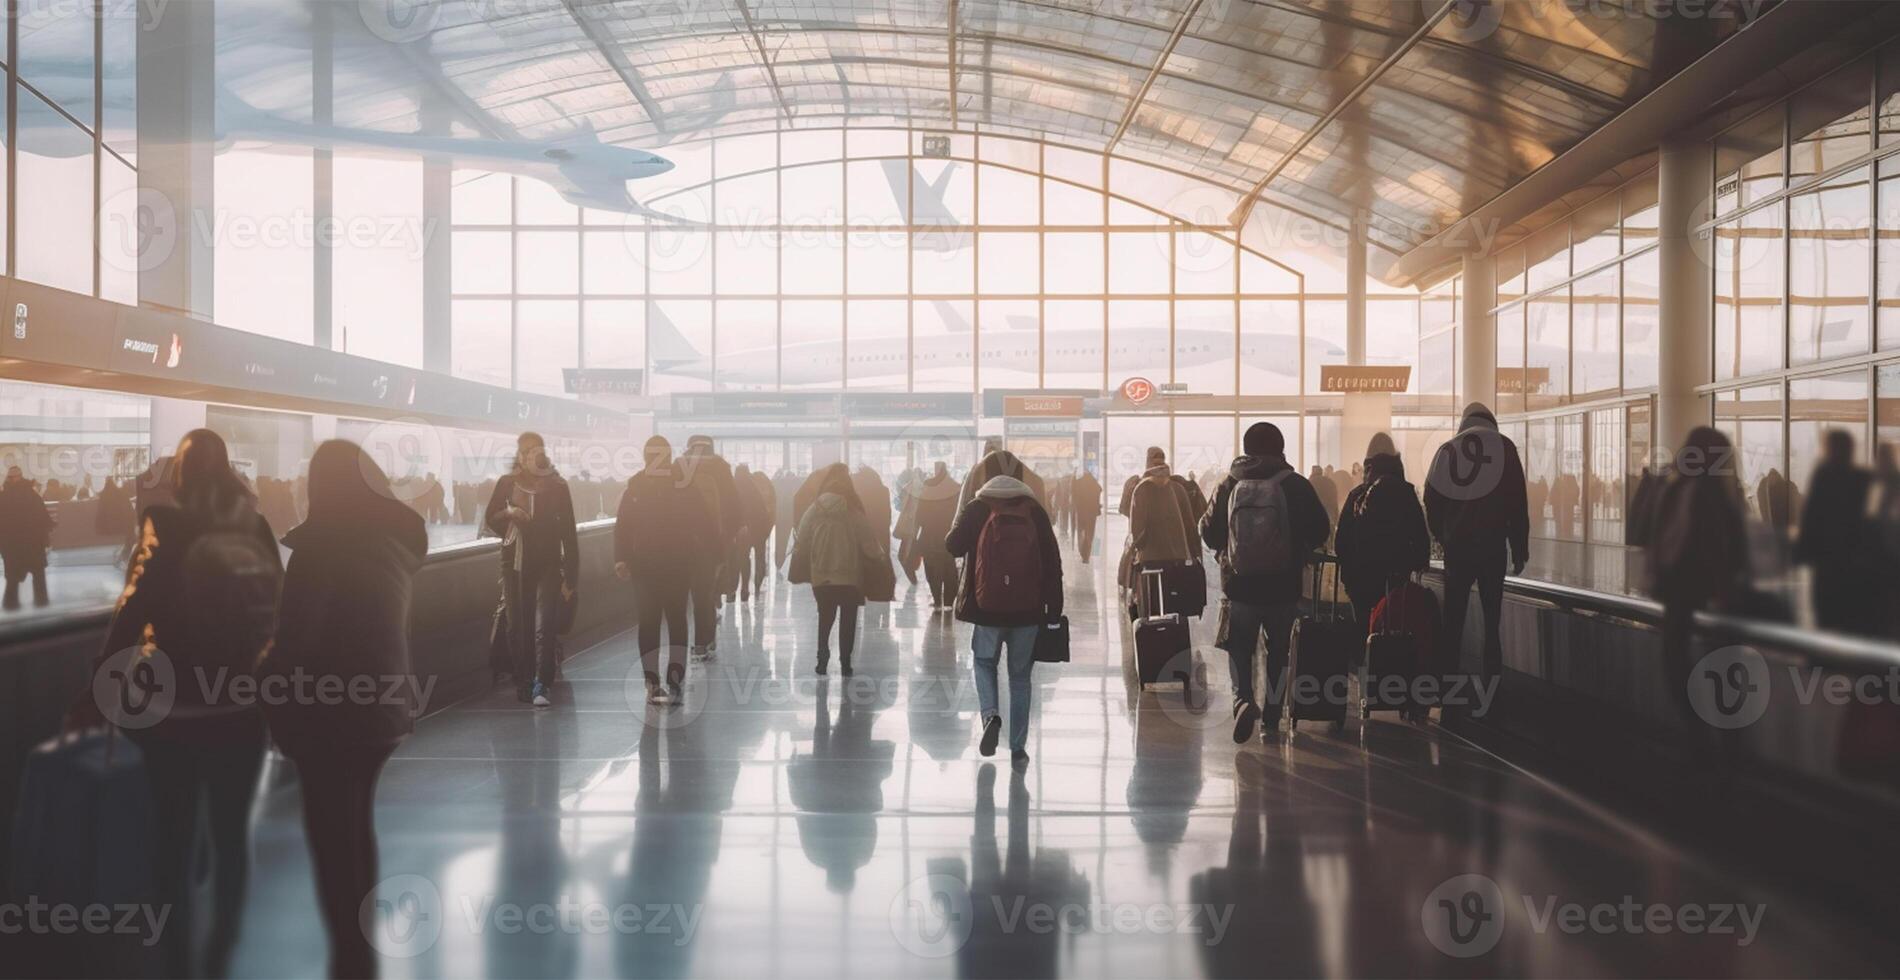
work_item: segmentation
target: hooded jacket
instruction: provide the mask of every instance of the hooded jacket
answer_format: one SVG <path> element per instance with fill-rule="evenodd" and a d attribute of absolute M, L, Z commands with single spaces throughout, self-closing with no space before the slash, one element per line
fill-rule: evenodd
<path fill-rule="evenodd" d="M 1429 529 L 1444 549 L 1447 560 L 1456 561 L 1466 557 L 1480 558 L 1499 552 L 1508 544 L 1511 556 L 1519 563 L 1528 560 L 1529 528 L 1528 494 L 1521 459 L 1514 443 L 1500 433 L 1494 416 L 1480 404 L 1468 407 L 1459 432 L 1436 452 L 1427 480 L 1423 504 Z"/>
<path fill-rule="evenodd" d="M 917 483 L 912 492 L 915 542 L 919 556 L 930 557 L 946 555 L 945 540 L 956 518 L 958 485 L 946 475 L 940 476 L 934 475 Z"/>
<path fill-rule="evenodd" d="M 1026 485 L 1039 504 L 1046 509 L 1047 501 L 1044 485 L 1040 477 L 1009 450 L 997 450 L 986 455 L 972 468 L 963 481 L 958 499 L 959 512 L 966 506 L 989 481 L 999 476 L 1010 477 Z"/>
<path fill-rule="evenodd" d="M 835 586 L 864 587 L 862 562 L 886 557 L 882 535 L 874 530 L 862 512 L 853 507 L 847 498 L 837 493 L 823 492 L 800 520 L 794 541 L 794 554 L 802 553 L 809 562 L 811 586 Z"/>
<path fill-rule="evenodd" d="M 630 478 L 619 504 L 614 534 L 615 562 L 628 564 L 631 578 L 637 582 L 668 578 L 684 584 L 716 558 L 718 543 L 714 522 L 703 496 L 684 483 L 678 470 L 671 463 L 648 468 Z"/>
<path fill-rule="evenodd" d="M 1061 557 L 1057 540 L 1048 514 L 1028 484 L 1010 477 L 996 477 L 982 486 L 970 501 L 962 506 L 943 544 L 952 556 L 961 559 L 960 586 L 954 609 L 955 617 L 962 621 L 985 626 L 1024 626 L 1055 622 L 1063 613 L 1063 587 Z M 1024 615 L 986 612 L 977 605 L 974 575 L 976 561 L 970 560 L 991 513 L 994 500 L 1029 498 L 1031 516 L 1041 544 L 1042 612 Z"/>
<path fill-rule="evenodd" d="M 1264 480 L 1291 469 L 1283 454 L 1253 456 L 1245 455 L 1235 458 L 1200 524 L 1200 539 L 1220 557 L 1223 593 L 1230 599 L 1255 604 L 1293 602 L 1300 598 L 1305 569 L 1311 554 L 1323 546 L 1332 530 L 1328 517 L 1311 483 L 1296 472 L 1289 472 L 1280 485 L 1287 502 L 1289 527 L 1297 561 L 1295 567 L 1284 572 L 1241 575 L 1234 573 L 1226 556 L 1230 500 L 1235 486 L 1242 479 Z"/>
<path fill-rule="evenodd" d="M 705 443 L 692 443 L 676 463 L 691 487 L 701 494 L 713 519 L 718 545 L 721 552 L 737 540 L 746 522 L 737 493 L 731 466 Z"/>
<path fill-rule="evenodd" d="M 1199 549 L 1190 538 L 1190 528 L 1194 527 L 1193 508 L 1186 491 L 1173 477 L 1168 465 L 1162 464 L 1147 469 L 1134 489 L 1129 517 L 1131 542 L 1138 559 L 1143 562 L 1178 562 L 1198 557 Z"/>
<path fill-rule="evenodd" d="M 358 677 L 374 680 L 373 698 L 348 696 L 332 704 L 319 699 L 267 700 L 262 706 L 273 736 L 283 743 L 389 743 L 413 731 L 415 717 L 427 706 L 421 702 L 407 642 L 413 577 L 426 556 L 428 540 L 423 518 L 393 499 L 364 513 L 313 518 L 290 530 L 282 540 L 292 553 L 286 566 L 275 639 L 257 672 L 320 685 L 329 677 L 342 677 L 346 693 Z"/>
<path fill-rule="evenodd" d="M 1344 578 L 1350 583 L 1366 583 L 1375 589 L 1388 578 L 1407 575 L 1426 567 L 1430 558 L 1430 538 L 1416 488 L 1406 480 L 1402 458 L 1395 454 L 1378 453 L 1365 458 L 1365 480 L 1348 495 L 1340 513 L 1334 544 Z"/>

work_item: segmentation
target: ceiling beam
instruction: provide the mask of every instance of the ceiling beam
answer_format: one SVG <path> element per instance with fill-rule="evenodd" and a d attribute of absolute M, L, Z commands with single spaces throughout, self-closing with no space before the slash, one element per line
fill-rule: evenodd
<path fill-rule="evenodd" d="M 613 38 L 596 25 L 592 16 L 584 14 L 578 9 L 577 0 L 561 0 L 563 6 L 571 18 L 605 61 L 610 65 L 639 104 L 659 133 L 666 134 L 668 129 L 657 101 L 651 95 L 638 71 L 625 56 L 624 52 Z"/>
<path fill-rule="evenodd" d="M 1202 4 L 1203 0 L 1190 0 L 1158 55 L 1152 67 L 1131 100 L 1117 128 L 1103 151 L 1111 154 L 1132 125 L 1141 106 Z"/>
<path fill-rule="evenodd" d="M 948 51 L 948 93 L 949 101 L 948 110 L 951 128 L 955 130 L 959 126 L 958 109 L 958 19 L 959 15 L 958 0 L 949 0 L 947 33 Z"/>
<path fill-rule="evenodd" d="M 779 83 L 773 64 L 763 42 L 763 37 L 753 18 L 746 0 L 733 0 L 741 15 L 747 30 L 754 43 L 754 47 L 776 101 L 780 113 L 785 122 L 791 122 L 792 115 Z"/>
<path fill-rule="evenodd" d="M 1230 224 L 1237 229 L 1242 226 L 1265 189 L 1317 136 L 1413 49 L 1457 6 L 1459 0 L 1448 0 L 1432 14 L 1404 41 L 1352 88 L 1344 97 L 1302 134 L 1300 138 L 1286 151 L 1236 206 L 1230 218 Z"/>

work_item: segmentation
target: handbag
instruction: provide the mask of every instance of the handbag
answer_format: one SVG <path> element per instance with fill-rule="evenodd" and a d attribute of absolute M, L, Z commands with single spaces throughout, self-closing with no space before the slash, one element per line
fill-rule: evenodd
<path fill-rule="evenodd" d="M 860 560 L 860 583 L 865 600 L 869 602 L 894 602 L 896 573 L 889 553 L 880 553 L 876 558 L 865 557 Z"/>
<path fill-rule="evenodd" d="M 789 584 L 796 585 L 810 584 L 811 578 L 809 553 L 795 544 L 789 557 L 787 569 L 787 580 Z"/>
<path fill-rule="evenodd" d="M 1033 651 L 1033 661 L 1048 663 L 1070 663 L 1070 636 L 1069 619 L 1065 614 L 1055 623 L 1043 625 L 1038 632 Z"/>

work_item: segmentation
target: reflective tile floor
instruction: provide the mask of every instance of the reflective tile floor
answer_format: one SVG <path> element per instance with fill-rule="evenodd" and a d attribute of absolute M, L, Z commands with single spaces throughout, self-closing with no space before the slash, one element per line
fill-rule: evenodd
<path fill-rule="evenodd" d="M 1029 766 L 978 755 L 967 628 L 929 612 L 922 588 L 868 618 L 853 677 L 812 678 L 815 612 L 808 589 L 770 586 L 764 601 L 727 611 L 715 663 L 692 670 L 685 708 L 647 709 L 629 636 L 573 654 L 554 709 L 531 711 L 504 691 L 427 719 L 385 770 L 377 806 L 385 884 L 365 919 L 383 951 L 386 976 L 472 977 L 1609 976 L 1830 976 L 1892 972 L 1873 924 L 1826 919 L 1764 887 L 1694 863 L 1557 789 L 1437 731 L 1384 720 L 1233 746 L 1225 697 L 1185 699 L 1181 690 L 1139 693 L 1126 678 L 1110 562 L 1069 562 L 1075 663 L 1037 668 Z M 236 973 L 252 976 L 317 976 L 325 958 L 294 788 L 262 803 L 252 889 Z M 1211 686 L 1226 690 L 1225 662 L 1207 659 Z"/>

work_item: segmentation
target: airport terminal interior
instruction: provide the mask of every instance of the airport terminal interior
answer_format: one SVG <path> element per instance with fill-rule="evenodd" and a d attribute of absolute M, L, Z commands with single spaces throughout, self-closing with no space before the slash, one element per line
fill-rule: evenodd
<path fill-rule="evenodd" d="M 0 977 L 1845 977 L 1900 973 L 1900 192 L 1900 2 L 1826 0 L 8 0 L 0 138 Z"/>

